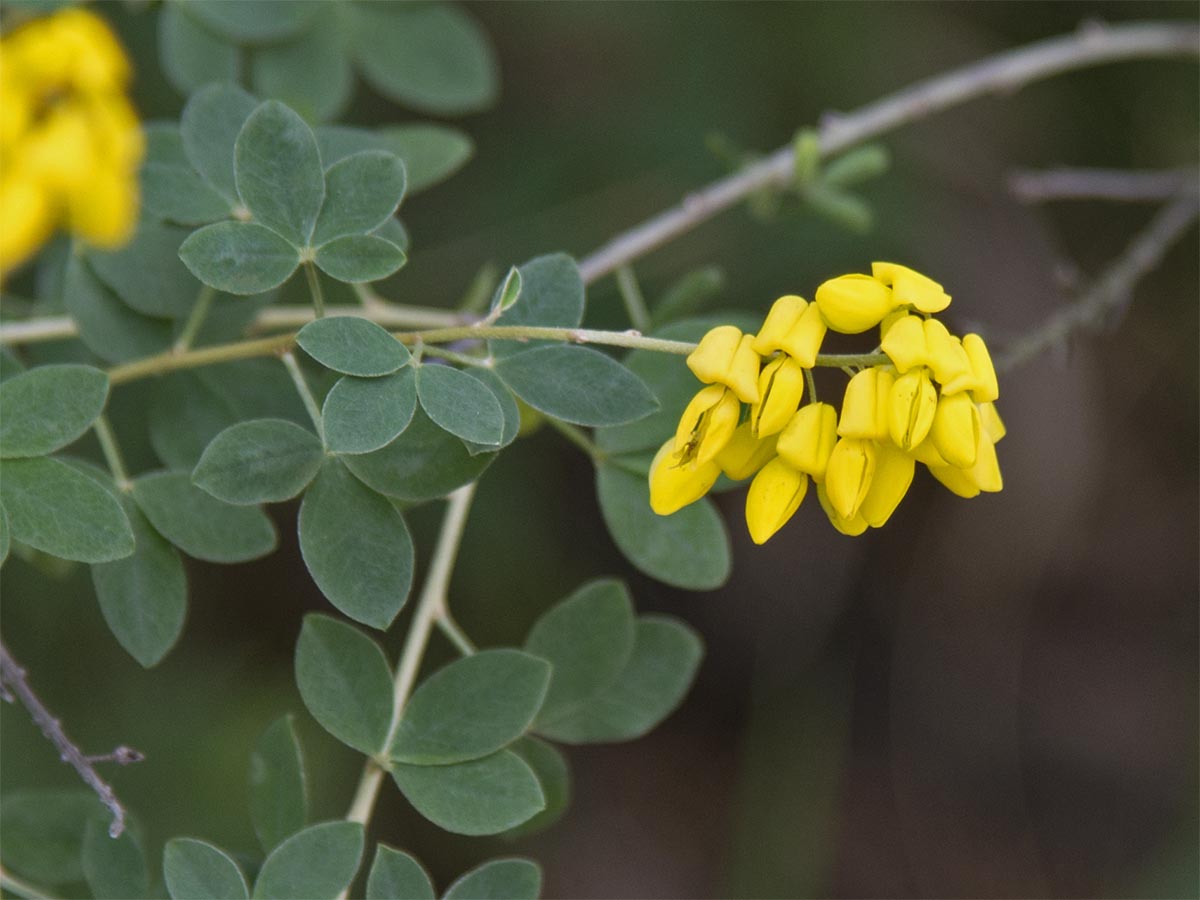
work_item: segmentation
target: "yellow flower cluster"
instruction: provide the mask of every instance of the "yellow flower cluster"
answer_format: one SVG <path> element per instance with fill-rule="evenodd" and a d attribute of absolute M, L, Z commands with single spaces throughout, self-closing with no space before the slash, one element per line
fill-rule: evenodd
<path fill-rule="evenodd" d="M 719 326 L 706 334 L 686 363 L 705 385 L 686 407 L 674 436 L 659 449 L 650 470 L 650 502 L 656 514 L 668 515 L 704 496 L 722 473 L 735 481 L 753 477 L 746 499 L 746 520 L 752 540 L 763 544 L 794 515 L 813 480 L 821 505 L 836 529 L 853 536 L 887 522 L 910 486 L 919 461 L 949 490 L 965 498 L 1002 489 L 995 445 L 1005 431 L 994 405 L 999 388 L 988 350 L 979 335 L 954 336 L 932 315 L 946 309 L 951 299 L 940 284 L 905 266 L 876 262 L 870 274 L 843 275 L 820 284 L 812 303 L 792 294 L 776 300 L 757 335 L 743 334 L 734 326 Z M 830 404 L 816 401 L 810 374 L 827 331 L 858 333 L 880 328 L 880 348 L 887 361 L 858 370 L 846 386 L 840 413 Z M 810 401 L 802 405 L 807 384 Z"/>
<path fill-rule="evenodd" d="M 90 243 L 112 247 L 126 241 L 136 222 L 138 199 L 136 172 L 143 153 L 143 137 L 134 111 L 124 92 L 130 78 L 130 66 L 119 43 L 103 20 L 86 10 L 70 8 L 19 26 L 0 41 L 0 276 L 28 258 L 45 242 L 60 223 Z"/>

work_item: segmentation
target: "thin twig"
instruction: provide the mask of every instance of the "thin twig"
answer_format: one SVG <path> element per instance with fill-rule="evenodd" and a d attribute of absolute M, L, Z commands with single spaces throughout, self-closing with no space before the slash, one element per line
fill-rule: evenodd
<path fill-rule="evenodd" d="M 71 765 L 83 780 L 97 795 L 113 816 L 109 829 L 109 835 L 113 838 L 118 838 L 125 828 L 125 811 L 111 787 L 99 776 L 89 759 L 66 735 L 58 719 L 53 716 L 29 685 L 23 668 L 12 656 L 5 645 L 0 641 L 0 679 L 21 702 L 34 722 L 55 747 L 63 761 Z"/>
<path fill-rule="evenodd" d="M 1094 199 L 1127 202 L 1159 202 L 1171 199 L 1188 189 L 1194 190 L 1197 183 L 1197 175 L 1194 170 L 1184 169 L 1154 170 L 1145 171 L 1084 168 L 1059 168 L 1043 171 L 1023 170 L 1015 172 L 1009 177 L 1009 189 L 1019 201 L 1029 204 L 1066 199 Z"/>
<path fill-rule="evenodd" d="M 1200 214 L 1200 195 L 1189 190 L 1162 209 L 1144 230 L 1138 234 L 1122 254 L 1105 269 L 1097 281 L 1074 302 L 1053 314 L 1046 321 L 1010 345 L 996 359 L 995 366 L 998 372 L 1010 371 L 1047 349 L 1061 344 L 1075 332 L 1100 327 L 1132 300 L 1135 286 L 1142 277 L 1157 266 L 1168 249 L 1185 233 Z"/>
<path fill-rule="evenodd" d="M 1193 56 L 1200 54 L 1200 28 L 1182 23 L 1141 23 L 1113 25 L 1090 23 L 1073 34 L 1048 39 L 991 56 L 973 64 L 923 81 L 848 114 L 826 116 L 819 129 L 821 155 L 829 156 L 876 136 L 983 95 L 1012 92 L 1027 84 L 1060 73 L 1102 63 L 1139 58 Z M 684 198 L 683 202 L 620 235 L 579 263 L 585 284 L 592 282 L 673 239 L 761 189 L 786 186 L 793 174 L 793 147 L 790 143 L 746 168 Z"/>
<path fill-rule="evenodd" d="M 322 412 L 293 354 L 290 350 L 281 354 L 281 359 L 289 374 L 319 436 L 324 440 L 323 419 Z"/>

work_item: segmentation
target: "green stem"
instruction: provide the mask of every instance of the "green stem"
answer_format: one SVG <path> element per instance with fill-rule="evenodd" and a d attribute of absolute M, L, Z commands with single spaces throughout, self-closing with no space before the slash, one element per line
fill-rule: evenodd
<path fill-rule="evenodd" d="M 809 402 L 814 403 L 818 402 L 815 380 L 811 368 L 806 368 L 804 369 L 809 395 Z"/>
<path fill-rule="evenodd" d="M 641 290 L 631 265 L 627 264 L 617 269 L 615 274 L 617 286 L 634 329 L 644 332 L 650 329 L 651 319 Z"/>
<path fill-rule="evenodd" d="M 318 319 L 324 317 L 325 313 L 325 305 L 323 292 L 315 265 L 311 260 L 304 262 L 304 268 L 314 307 L 315 315 Z"/>
<path fill-rule="evenodd" d="M 547 415 L 543 418 L 549 426 L 558 432 L 570 442 L 585 452 L 597 463 L 603 462 L 608 454 L 596 444 L 579 428 L 568 423 Z"/>
<path fill-rule="evenodd" d="M 53 895 L 45 889 L 20 879 L 4 869 L 0 867 L 0 889 L 15 896 L 29 900 L 49 900 Z"/>
<path fill-rule="evenodd" d="M 489 369 L 494 367 L 494 359 L 490 356 L 474 356 L 460 353 L 435 346 L 423 345 L 423 351 L 424 355 L 432 356 L 466 366 Z"/>
<path fill-rule="evenodd" d="M 173 347 L 173 351 L 177 353 L 186 352 L 191 346 L 199 332 L 211 309 L 213 301 L 216 295 L 216 290 L 208 285 L 202 285 L 190 314 L 180 334 Z"/>
<path fill-rule="evenodd" d="M 132 483 L 116 438 L 106 414 L 102 413 L 95 421 L 92 427 L 98 439 L 104 456 L 109 469 L 119 490 L 126 492 L 132 489 Z"/>
<path fill-rule="evenodd" d="M 455 646 L 463 657 L 476 653 L 478 649 L 446 609 L 442 616 L 438 618 L 436 624 L 442 632 Z"/>
<path fill-rule="evenodd" d="M 281 359 L 293 381 L 319 436 L 324 440 L 323 423 L 322 415 L 319 407 L 292 352 L 288 351 L 281 355 Z"/>
<path fill-rule="evenodd" d="M 395 337 L 403 343 L 409 344 L 419 340 L 428 343 L 450 343 L 462 340 L 479 339 L 546 340 L 622 347 L 683 355 L 690 354 L 696 347 L 695 343 L 645 337 L 635 331 L 611 331 L 576 328 L 489 325 L 485 326 L 463 326 L 394 333 Z"/>

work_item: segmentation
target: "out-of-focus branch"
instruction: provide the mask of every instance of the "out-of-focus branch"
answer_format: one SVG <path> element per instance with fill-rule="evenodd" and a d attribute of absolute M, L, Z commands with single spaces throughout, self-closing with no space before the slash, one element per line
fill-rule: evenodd
<path fill-rule="evenodd" d="M 1061 168 L 1043 171 L 1016 171 L 1009 178 L 1009 189 L 1021 202 L 1033 204 L 1062 199 L 1094 199 L 1129 202 L 1160 202 L 1176 197 L 1187 189 L 1195 190 L 1198 180 L 1195 170 L 1181 169 L 1149 171 L 1077 168 Z"/>
<path fill-rule="evenodd" d="M 144 757 L 139 752 L 123 746 L 104 756 L 87 757 L 66 735 L 59 720 L 49 711 L 29 685 L 23 668 L 12 656 L 5 645 L 0 641 L 0 685 L 12 695 L 3 698 L 11 702 L 12 696 L 20 700 L 34 721 L 59 752 L 61 759 L 71 765 L 83 780 L 97 795 L 113 816 L 109 829 L 110 837 L 117 838 L 125 829 L 125 811 L 111 787 L 99 775 L 93 767 L 93 762 L 109 761 L 124 764 L 140 761 Z"/>
<path fill-rule="evenodd" d="M 1200 54 L 1200 29 L 1187 23 L 1137 23 L 1112 26 L 1089 22 L 1076 32 L 994 55 L 972 64 L 920 82 L 848 114 L 825 116 L 819 131 L 820 154 L 828 156 L 879 135 L 982 95 L 1013 92 L 1029 83 L 1078 68 L 1127 59 L 1169 57 L 1194 57 Z M 621 234 L 580 262 L 584 283 L 592 282 L 673 239 L 763 188 L 785 186 L 792 177 L 794 149 L 789 144 L 746 168 L 684 198 L 682 203 Z"/>
<path fill-rule="evenodd" d="M 1138 234 L 1122 254 L 1105 269 L 1097 281 L 1074 302 L 1053 314 L 1046 321 L 1010 345 L 996 358 L 996 369 L 1001 372 L 1012 370 L 1048 348 L 1061 344 L 1076 332 L 1100 328 L 1113 315 L 1132 302 L 1135 285 L 1148 272 L 1155 268 L 1169 248 L 1185 233 L 1200 214 L 1200 195 L 1194 190 L 1187 190 L 1163 208 L 1143 231 Z"/>

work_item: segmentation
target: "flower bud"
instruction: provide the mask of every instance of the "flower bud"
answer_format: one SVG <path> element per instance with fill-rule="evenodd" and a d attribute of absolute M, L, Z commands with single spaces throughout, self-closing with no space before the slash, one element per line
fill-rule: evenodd
<path fill-rule="evenodd" d="M 904 451 L 910 451 L 923 442 L 931 429 L 938 402 L 937 392 L 930 379 L 926 368 L 922 367 L 908 372 L 895 380 L 890 393 L 888 409 L 890 435 L 895 444 Z"/>
<path fill-rule="evenodd" d="M 989 352 L 982 338 L 975 334 L 967 334 L 962 339 L 962 346 L 968 358 L 975 382 L 972 392 L 974 401 L 981 403 L 995 401 L 999 395 L 997 378 Z"/>
<path fill-rule="evenodd" d="M 651 508 L 657 515 L 667 516 L 694 502 L 706 494 L 720 474 L 720 468 L 714 461 L 692 466 L 677 462 L 674 450 L 674 441 L 669 439 L 658 451 L 651 465 L 649 476 L 649 492 Z"/>
<path fill-rule="evenodd" d="M 845 390 L 837 434 L 843 437 L 876 440 L 887 440 L 890 434 L 889 425 L 889 407 L 894 378 L 890 367 L 874 366 L 858 373 L 851 378 Z"/>
<path fill-rule="evenodd" d="M 728 443 L 715 457 L 715 461 L 729 478 L 739 481 L 750 477 L 762 468 L 776 453 L 776 435 L 763 438 L 758 438 L 753 435 L 750 421 L 746 421 L 737 427 Z"/>
<path fill-rule="evenodd" d="M 881 527 L 890 517 L 908 490 L 914 477 L 915 463 L 912 457 L 890 443 L 884 442 L 877 445 L 876 464 L 870 487 L 859 509 L 859 514 L 871 527 Z"/>
<path fill-rule="evenodd" d="M 872 441 L 856 439 L 840 438 L 836 444 L 830 456 L 826 472 L 825 487 L 831 504 L 843 519 L 854 519 L 869 489 L 876 465 L 876 446 Z"/>
<path fill-rule="evenodd" d="M 840 533 L 850 536 L 858 536 L 868 529 L 868 524 L 860 514 L 850 518 L 842 517 L 833 506 L 830 500 L 824 483 L 820 483 L 816 486 L 819 503 L 827 515 L 831 523 Z"/>
<path fill-rule="evenodd" d="M 935 380 L 941 385 L 943 394 L 960 392 L 973 386 L 974 380 L 970 362 L 961 343 L 949 333 L 944 324 L 935 319 L 927 319 L 923 324 L 928 352 L 928 365 L 932 368 Z"/>
<path fill-rule="evenodd" d="M 897 304 L 911 306 L 924 313 L 935 313 L 943 311 L 951 303 L 951 298 L 939 283 L 912 269 L 895 263 L 873 262 L 872 267 L 873 276 L 892 289 Z"/>
<path fill-rule="evenodd" d="M 744 335 L 736 326 L 728 325 L 714 328 L 704 335 L 698 346 L 687 358 L 687 364 L 699 380 L 707 384 L 720 384 L 729 387 L 743 403 L 752 403 L 758 400 L 757 384 L 761 360 L 753 348 L 753 335 Z"/>
<path fill-rule="evenodd" d="M 754 433 L 758 437 L 765 437 L 781 431 L 800 405 L 805 388 L 805 378 L 803 368 L 793 359 L 785 353 L 772 361 L 763 369 L 759 379 L 758 392 L 761 401 L 752 405 L 750 419 Z"/>
<path fill-rule="evenodd" d="M 803 368 L 812 368 L 816 363 L 816 359 L 828 328 L 816 304 L 809 304 L 795 324 L 785 336 L 782 345 L 782 350 L 791 356 Z"/>
<path fill-rule="evenodd" d="M 881 348 L 891 360 L 899 373 L 904 374 L 914 367 L 928 365 L 929 353 L 925 337 L 924 320 L 918 316 L 904 315 L 893 321 L 882 336 Z"/>
<path fill-rule="evenodd" d="M 811 476 L 817 482 L 824 482 L 829 459 L 837 439 L 837 415 L 833 406 L 826 403 L 811 403 L 797 410 L 779 436 L 776 451 L 792 467 Z"/>
<path fill-rule="evenodd" d="M 938 402 L 930 433 L 935 448 L 950 465 L 960 468 L 970 468 L 975 464 L 977 448 L 980 438 L 980 418 L 974 404 L 966 393 L 948 395 L 943 394 Z"/>
<path fill-rule="evenodd" d="M 978 405 L 982 427 L 994 444 L 998 442 L 1006 435 L 1006 428 L 995 407 L 994 403 L 986 402 Z"/>
<path fill-rule="evenodd" d="M 753 341 L 753 349 L 764 358 L 782 349 L 782 344 L 785 337 L 798 321 L 802 314 L 809 305 L 806 300 L 796 295 L 785 295 L 778 298 L 773 304 Z"/>
<path fill-rule="evenodd" d="M 951 466 L 930 466 L 930 472 L 935 478 L 955 494 L 965 498 L 972 498 L 982 491 L 987 492 L 999 492 L 1004 487 L 993 442 L 984 431 L 978 444 L 975 464 L 969 468 L 962 469 Z"/>
<path fill-rule="evenodd" d="M 677 427 L 674 443 L 674 451 L 680 465 L 691 465 L 702 464 L 713 460 L 729 441 L 737 427 L 740 416 L 741 406 L 733 392 L 722 385 L 711 385 L 698 392 L 686 408 Z"/>
<path fill-rule="evenodd" d="M 838 332 L 850 334 L 860 333 L 878 325 L 895 306 L 891 290 L 872 277 L 860 274 L 849 274 L 828 280 L 818 287 L 815 297 L 816 305 L 829 328 Z"/>
<path fill-rule="evenodd" d="M 808 476 L 790 467 L 782 458 L 776 457 L 760 470 L 751 483 L 747 494 L 745 515 L 749 533 L 756 544 L 763 544 L 781 528 L 795 513 L 807 492 Z"/>

